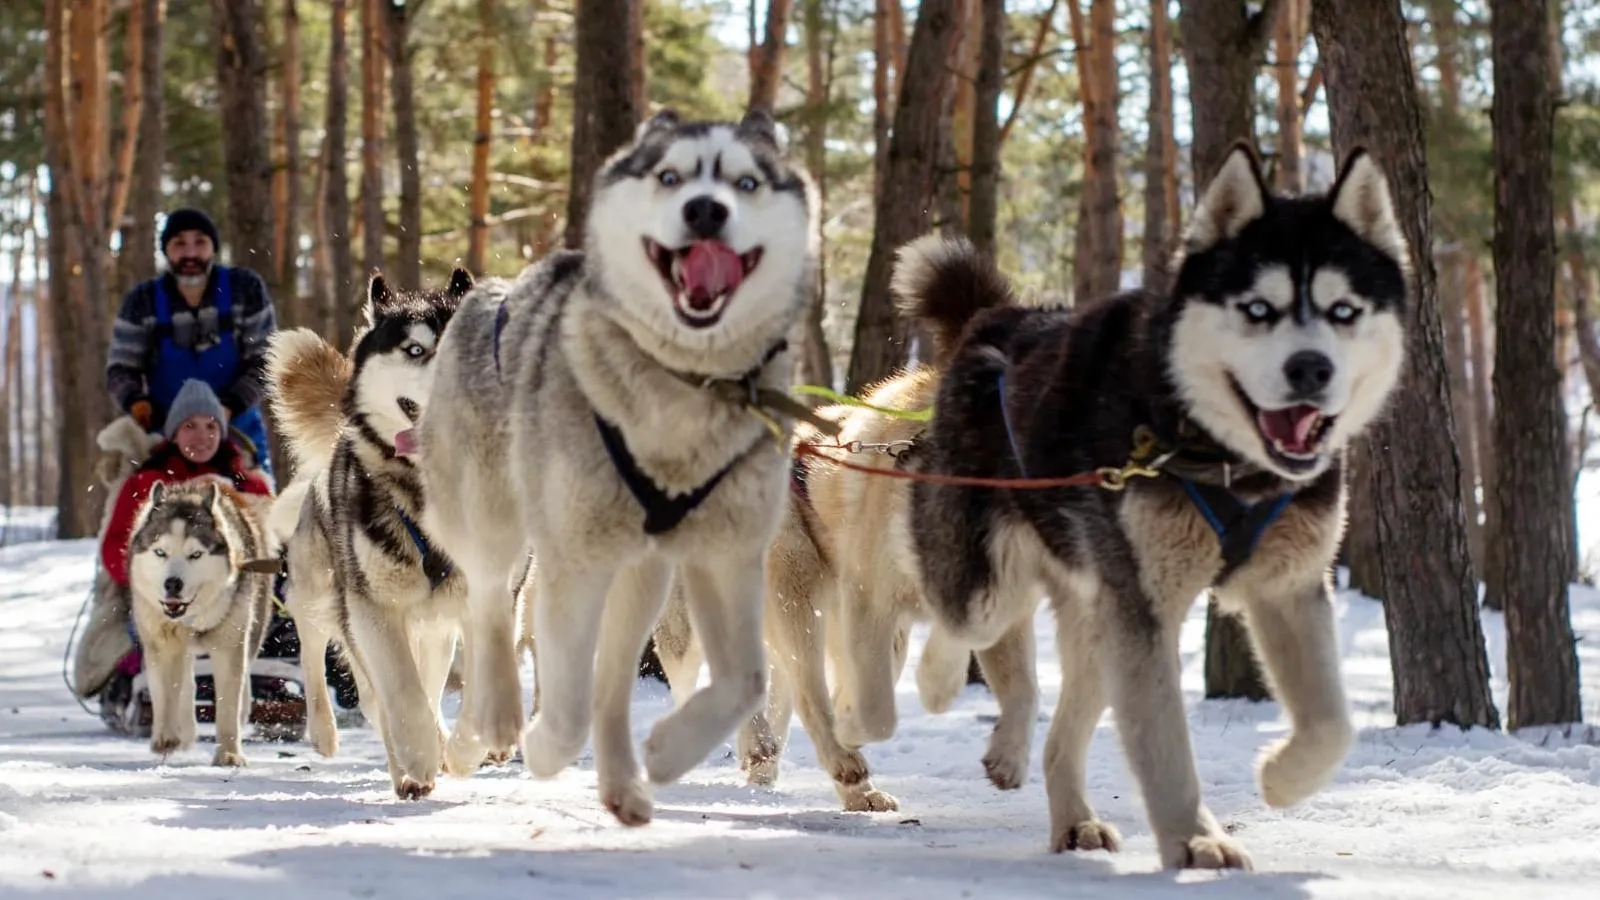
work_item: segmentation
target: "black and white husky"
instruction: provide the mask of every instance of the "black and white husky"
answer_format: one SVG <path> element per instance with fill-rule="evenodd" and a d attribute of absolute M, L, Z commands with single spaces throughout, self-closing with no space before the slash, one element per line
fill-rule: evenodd
<path fill-rule="evenodd" d="M 1139 464 L 1146 475 L 1112 473 L 1107 485 L 1022 489 L 916 484 L 909 519 L 925 601 L 942 625 L 972 647 L 990 647 L 1049 596 L 1056 613 L 1063 686 L 1044 753 L 1053 850 L 1116 849 L 1117 832 L 1097 817 L 1085 790 L 1085 753 L 1102 710 L 1110 705 L 1165 867 L 1250 867 L 1249 857 L 1203 804 L 1186 725 L 1177 649 L 1180 624 L 1198 595 L 1210 588 L 1224 609 L 1242 615 L 1274 691 L 1293 724 L 1290 737 L 1265 751 L 1258 771 L 1262 796 L 1275 808 L 1299 802 L 1323 785 L 1342 761 L 1353 735 L 1342 688 L 1329 576 L 1344 523 L 1343 451 L 1382 411 L 1403 370 L 1408 253 L 1383 172 L 1363 151 L 1351 154 L 1327 195 L 1290 198 L 1271 194 L 1249 147 L 1235 147 L 1195 210 L 1170 297 L 1124 294 L 1066 311 L 1018 308 L 984 276 L 993 266 L 965 243 L 928 236 L 902 249 L 897 277 L 906 311 L 929 329 L 946 364 L 936 397 L 936 414 L 912 459 L 922 471 L 994 478 L 1051 479 Z"/>

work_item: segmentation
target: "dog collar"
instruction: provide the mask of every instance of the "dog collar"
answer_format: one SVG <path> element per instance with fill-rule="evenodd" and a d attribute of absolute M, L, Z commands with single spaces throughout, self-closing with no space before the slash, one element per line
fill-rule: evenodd
<path fill-rule="evenodd" d="M 779 418 L 804 421 L 828 436 L 837 437 L 842 426 L 816 414 L 811 408 L 783 392 L 760 385 L 760 377 L 770 363 L 789 346 L 787 340 L 781 338 L 767 350 L 758 364 L 738 377 L 732 378 L 689 373 L 668 369 L 672 375 L 687 384 L 707 391 L 724 402 L 745 409 L 763 421 L 776 439 L 782 441 L 783 430 Z"/>

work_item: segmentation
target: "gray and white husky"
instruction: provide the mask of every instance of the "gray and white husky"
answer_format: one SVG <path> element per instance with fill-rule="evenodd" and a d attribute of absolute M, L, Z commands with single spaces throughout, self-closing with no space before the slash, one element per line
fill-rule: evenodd
<path fill-rule="evenodd" d="M 441 766 L 444 736 L 438 707 L 456 647 L 464 588 L 448 557 L 439 551 L 420 524 L 426 505 L 420 477 L 401 444 L 428 401 L 434 355 L 452 314 L 473 283 L 469 273 L 457 268 L 445 290 L 395 292 L 380 274 L 370 279 L 363 327 L 346 357 L 307 328 L 276 333 L 267 356 L 274 413 L 290 445 L 297 469 L 274 507 L 269 525 L 286 546 L 286 604 L 296 621 L 308 691 L 308 731 L 318 752 L 331 757 L 337 750 L 337 728 L 325 676 L 324 654 L 330 641 L 338 640 L 356 678 L 363 712 L 383 737 L 395 792 L 412 800 L 431 793 Z"/>
<path fill-rule="evenodd" d="M 171 486 L 156 483 L 141 510 L 130 543 L 129 569 L 132 620 L 139 638 L 152 707 L 151 751 L 162 756 L 191 748 L 196 741 L 195 655 L 208 653 L 214 680 L 217 745 L 213 765 L 245 766 L 240 734 L 249 713 L 249 668 L 260 651 L 271 616 L 271 579 L 244 571 L 244 563 L 274 552 L 262 526 L 267 501 L 251 499 L 218 479 L 208 476 Z"/>
<path fill-rule="evenodd" d="M 805 307 L 818 235 L 810 180 L 787 160 L 772 119 L 757 112 L 736 123 L 688 123 L 665 111 L 640 126 L 632 143 L 606 160 L 597 176 L 583 252 L 556 252 L 511 282 L 487 281 L 466 297 L 438 349 L 431 401 L 417 426 L 419 463 L 430 500 L 423 525 L 466 576 L 468 596 L 462 719 L 484 724 L 475 747 L 457 729 L 449 754 L 462 765 L 516 733 L 516 622 L 510 597 L 534 557 L 532 588 L 538 710 L 521 737 L 524 762 L 536 777 L 553 777 L 577 757 L 593 729 L 600 800 L 625 824 L 648 823 L 653 807 L 629 737 L 629 707 L 641 651 L 678 571 L 710 666 L 711 684 L 655 725 L 644 747 L 644 769 L 656 785 L 679 779 L 757 709 L 767 686 L 762 634 L 762 560 L 785 508 L 787 458 L 782 444 L 746 400 L 784 393 L 792 376 L 786 339 Z"/>
<path fill-rule="evenodd" d="M 1254 153 L 1243 144 L 1232 151 L 1198 204 L 1169 297 L 1128 293 L 1069 310 L 1021 309 L 977 274 L 991 264 L 965 243 L 928 236 L 902 249 L 897 277 L 906 311 L 930 330 L 944 365 L 931 422 L 912 458 L 916 470 L 965 476 L 1046 479 L 1117 469 L 1103 485 L 1010 490 L 931 483 L 914 484 L 909 520 L 925 601 L 944 627 L 972 647 L 991 647 L 1049 596 L 1055 611 L 1063 687 L 1044 753 L 1053 850 L 1116 849 L 1118 832 L 1098 818 L 1085 791 L 1085 753 L 1103 709 L 1110 705 L 1165 867 L 1250 867 L 1250 858 L 1203 804 L 1187 731 L 1177 649 L 1180 626 L 1196 597 L 1210 588 L 1225 610 L 1242 615 L 1274 692 L 1292 721 L 1291 735 L 1263 753 L 1258 772 L 1262 796 L 1274 808 L 1298 803 L 1323 785 L 1343 760 L 1353 733 L 1341 684 L 1329 571 L 1344 527 L 1343 451 L 1383 410 L 1404 366 L 1408 253 L 1384 174 L 1364 151 L 1351 154 L 1326 195 L 1282 198 L 1267 190 Z M 1146 468 L 1121 480 L 1130 462 Z"/>

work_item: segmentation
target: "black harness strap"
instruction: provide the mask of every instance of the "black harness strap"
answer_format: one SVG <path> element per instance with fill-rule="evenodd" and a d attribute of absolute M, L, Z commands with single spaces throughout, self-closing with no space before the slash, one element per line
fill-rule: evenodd
<path fill-rule="evenodd" d="M 1215 581 L 1220 585 L 1250 558 L 1263 533 L 1281 514 L 1294 495 L 1288 493 L 1252 504 L 1243 503 L 1231 490 L 1218 485 L 1202 483 L 1179 477 L 1178 481 L 1183 486 L 1191 501 L 1217 535 L 1221 545 L 1223 567 Z"/>
<path fill-rule="evenodd" d="M 615 469 L 646 514 L 643 529 L 646 534 L 657 535 L 671 531 L 691 512 L 704 502 L 718 484 L 749 452 L 743 453 L 736 457 L 703 484 L 688 493 L 672 496 L 664 491 L 640 469 L 619 429 L 596 414 L 595 419 L 602 441 Z"/>
<path fill-rule="evenodd" d="M 804 457 L 797 454 L 791 457 L 790 476 L 790 482 L 791 490 L 803 501 L 809 504 L 810 500 L 808 481 L 809 469 Z"/>
<path fill-rule="evenodd" d="M 419 553 L 424 573 L 428 579 L 431 590 L 436 590 L 449 578 L 453 571 L 453 566 L 449 560 L 440 554 L 433 553 L 429 544 L 422 530 L 407 514 L 403 509 L 396 505 L 395 512 Z"/>

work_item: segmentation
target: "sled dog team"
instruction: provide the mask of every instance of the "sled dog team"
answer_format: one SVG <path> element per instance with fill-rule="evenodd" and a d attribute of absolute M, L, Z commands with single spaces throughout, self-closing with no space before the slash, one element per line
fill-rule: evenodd
<path fill-rule="evenodd" d="M 291 450 L 293 478 L 267 509 L 229 487 L 192 482 L 152 493 L 130 544 L 135 616 L 155 666 L 176 667 L 152 681 L 157 753 L 193 744 L 192 697 L 175 695 L 190 651 L 209 651 L 217 674 L 218 764 L 239 765 L 240 680 L 271 597 L 249 561 L 282 555 L 282 598 L 300 631 L 311 743 L 333 756 L 339 737 L 322 665 L 330 643 L 346 654 L 400 798 L 427 797 L 441 772 L 463 775 L 518 752 L 535 777 L 556 776 L 592 741 L 601 802 L 625 825 L 651 821 L 651 786 L 675 782 L 733 734 L 750 782 L 771 785 L 796 711 L 847 810 L 895 810 L 898 800 L 874 786 L 862 748 L 896 732 L 895 689 L 913 622 L 932 628 L 915 678 L 924 707 L 941 713 L 960 692 L 974 650 L 1001 709 L 981 766 L 999 790 L 1025 781 L 1038 705 L 1033 627 L 1042 598 L 1053 608 L 1063 685 L 1042 753 L 1053 850 L 1117 850 L 1119 832 L 1097 815 L 1084 783 L 1087 745 L 1109 706 L 1165 867 L 1249 868 L 1251 859 L 1204 805 L 1186 725 L 1177 640 L 1187 610 L 1205 590 L 1242 620 L 1293 730 L 1261 755 L 1258 786 L 1269 806 L 1292 806 L 1322 787 L 1342 762 L 1353 735 L 1340 678 L 1329 572 L 1344 525 L 1343 451 L 1382 411 L 1403 370 L 1409 253 L 1383 172 L 1367 153 L 1350 153 L 1328 193 L 1290 198 L 1269 191 L 1251 149 L 1238 145 L 1202 192 L 1175 262 L 1172 283 L 1061 309 L 1021 305 L 993 261 L 963 239 L 930 234 L 899 248 L 892 288 L 899 312 L 922 332 L 924 361 L 877 384 L 862 398 L 874 407 L 935 412 L 926 422 L 847 404 L 809 412 L 791 401 L 792 337 L 810 299 L 819 232 L 813 187 L 763 113 L 735 122 L 687 122 L 661 112 L 598 172 L 582 251 L 558 251 L 510 280 L 454 272 L 445 288 L 403 293 L 372 277 L 362 322 L 346 352 L 304 329 L 277 333 L 268 356 L 273 411 Z M 636 752 L 629 723 L 638 656 L 653 635 L 676 701 Z M 463 700 L 452 731 L 440 721 L 440 700 L 459 643 Z M 529 720 L 517 663 L 524 647 L 533 653 L 536 679 Z"/>

